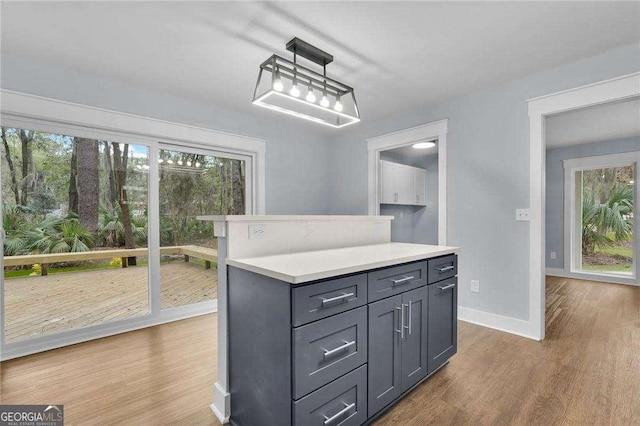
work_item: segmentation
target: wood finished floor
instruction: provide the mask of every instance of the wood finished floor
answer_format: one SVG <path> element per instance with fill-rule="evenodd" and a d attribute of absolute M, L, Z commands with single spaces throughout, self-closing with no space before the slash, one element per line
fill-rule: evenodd
<path fill-rule="evenodd" d="M 547 339 L 542 343 L 459 321 L 459 352 L 444 369 L 419 387 L 377 421 L 377 425 L 541 424 L 545 425 L 640 424 L 640 287 L 635 287 L 556 278 L 547 278 Z M 154 327 L 1 363 L 2 403 L 64 403 L 67 424 L 152 424 L 219 425 L 208 408 L 212 398 L 211 387 L 216 377 L 216 314 Z"/>
<path fill-rule="evenodd" d="M 6 337 L 8 342 L 23 340 L 28 337 L 49 334 L 65 330 L 104 323 L 148 314 L 148 268 L 144 266 L 55 274 L 43 276 L 5 279 Z M 180 261 L 161 264 L 161 305 L 163 309 L 180 306 L 217 298 L 217 269 L 206 269 L 197 264 Z"/>

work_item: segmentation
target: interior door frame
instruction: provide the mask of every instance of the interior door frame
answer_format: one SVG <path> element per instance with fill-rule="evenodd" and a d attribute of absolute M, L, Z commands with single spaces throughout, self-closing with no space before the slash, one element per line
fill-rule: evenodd
<path fill-rule="evenodd" d="M 545 175 L 546 166 L 545 151 L 545 116 L 596 105 L 640 96 L 640 72 L 638 72 L 535 98 L 528 99 L 530 168 L 530 190 L 529 287 L 529 319 L 525 327 L 527 334 L 538 340 L 543 340 L 545 336 L 545 223 L 545 192 L 546 188 Z"/>
<path fill-rule="evenodd" d="M 217 311 L 217 301 L 209 301 L 164 310 L 160 309 L 159 239 L 159 218 L 157 208 L 159 201 L 158 185 L 159 169 L 151 160 L 157 158 L 161 146 L 181 147 L 185 149 L 224 153 L 228 156 L 250 160 L 251 174 L 247 173 L 247 179 L 251 179 L 251 200 L 249 214 L 264 214 L 265 204 L 265 157 L 266 141 L 188 125 L 139 116 L 12 91 L 0 89 L 2 100 L 0 107 L 0 125 L 88 138 L 147 146 L 150 169 L 148 189 L 149 215 L 149 312 L 142 316 L 76 329 L 72 329 L 19 341 L 7 343 L 5 339 L 4 284 L 4 273 L 0 278 L 0 341 L 2 348 L 0 359 L 5 360 L 99 338 Z M 0 264 L 4 270 L 2 253 Z M 4 243 L 4 231 L 0 235 Z M 2 198 L 0 193 L 0 211 Z"/>
<path fill-rule="evenodd" d="M 447 171 L 446 167 L 448 119 L 438 121 L 386 134 L 373 138 L 367 139 L 368 159 L 368 215 L 380 215 L 380 193 L 379 189 L 380 175 L 379 171 L 380 153 L 379 152 L 408 145 L 422 141 L 438 139 L 438 245 L 447 245 Z"/>

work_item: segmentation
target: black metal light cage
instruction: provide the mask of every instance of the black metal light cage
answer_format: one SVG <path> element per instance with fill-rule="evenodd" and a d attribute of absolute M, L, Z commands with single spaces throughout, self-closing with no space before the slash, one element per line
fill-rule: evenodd
<path fill-rule="evenodd" d="M 298 39 L 294 38 L 286 47 L 294 52 L 294 62 L 274 54 L 260 65 L 260 69 L 253 97 L 253 104 L 336 128 L 341 128 L 361 121 L 353 88 L 326 76 L 326 64 L 332 61 L 333 57 Z M 322 97 L 334 100 L 334 109 L 317 103 L 299 95 L 295 96 L 282 89 L 278 90 L 274 89 L 277 78 L 297 88 L 298 84 L 309 91 L 316 92 Z M 296 56 L 298 54 L 322 66 L 324 70 L 322 74 L 297 63 Z M 341 111 L 337 110 L 335 105 L 339 102 L 342 107 Z M 270 78 L 262 78 L 270 73 Z M 300 51 L 301 43 L 304 49 Z"/>

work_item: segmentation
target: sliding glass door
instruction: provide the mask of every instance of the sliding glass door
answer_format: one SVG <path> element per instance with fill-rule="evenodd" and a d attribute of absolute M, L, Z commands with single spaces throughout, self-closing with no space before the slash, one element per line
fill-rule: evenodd
<path fill-rule="evenodd" d="M 148 200 L 148 150 L 146 146 L 21 129 L 2 127 L 2 208 L 4 233 L 4 287 L 5 341 L 9 343 L 56 333 L 145 315 L 149 313 L 149 269 L 147 260 Z"/>
<path fill-rule="evenodd" d="M 568 160 L 569 168 L 565 163 L 567 182 L 567 200 L 569 240 L 571 271 L 577 273 L 635 279 L 638 255 L 637 225 L 638 221 L 637 188 L 637 169 L 636 152 L 628 155 L 603 156 L 584 159 Z"/>
<path fill-rule="evenodd" d="M 59 133 L 44 125 L 42 131 L 10 126 L 2 127 L 0 171 L 3 229 L 3 274 L 1 295 L 3 348 L 14 353 L 28 353 L 62 344 L 119 332 L 167 321 L 215 311 L 217 307 L 217 247 L 212 222 L 199 220 L 199 215 L 242 214 L 252 211 L 252 157 L 156 141 L 146 138 L 129 140 L 126 135 L 84 129 Z"/>
<path fill-rule="evenodd" d="M 197 220 L 198 216 L 216 214 L 245 214 L 249 200 L 247 196 L 247 160 L 237 156 L 163 145 L 159 151 L 158 163 L 159 167 L 160 242 L 161 302 L 162 310 L 217 300 L 217 242 L 213 236 L 213 222 Z"/>

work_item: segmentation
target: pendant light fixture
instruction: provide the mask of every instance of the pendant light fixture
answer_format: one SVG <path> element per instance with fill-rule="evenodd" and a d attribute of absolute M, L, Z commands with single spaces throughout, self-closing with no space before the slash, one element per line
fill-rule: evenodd
<path fill-rule="evenodd" d="M 293 53 L 293 62 L 274 54 L 260 65 L 259 75 L 254 92 L 253 104 L 335 128 L 340 128 L 360 121 L 360 117 L 353 88 L 326 76 L 326 66 L 333 61 L 333 56 L 295 37 L 286 44 L 286 48 Z M 298 55 L 322 67 L 322 73 L 313 70 L 298 63 Z"/>

